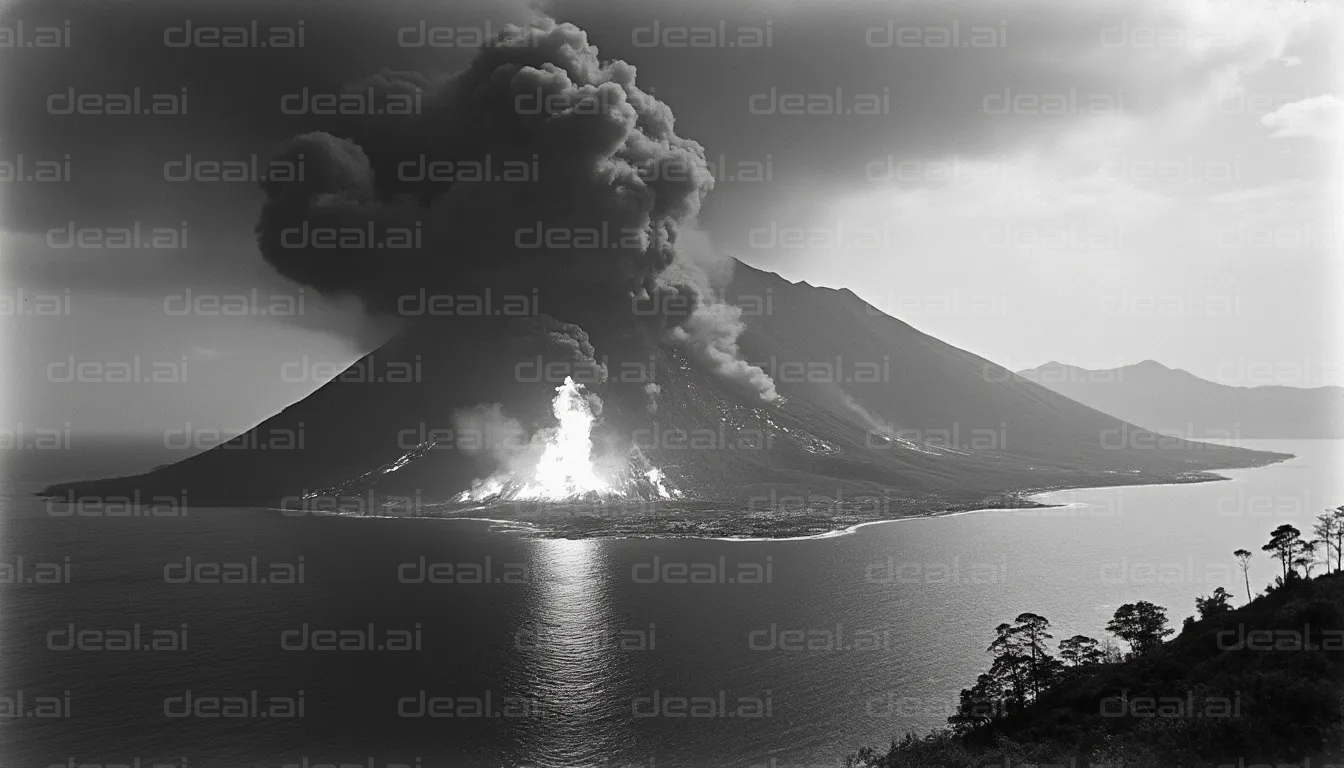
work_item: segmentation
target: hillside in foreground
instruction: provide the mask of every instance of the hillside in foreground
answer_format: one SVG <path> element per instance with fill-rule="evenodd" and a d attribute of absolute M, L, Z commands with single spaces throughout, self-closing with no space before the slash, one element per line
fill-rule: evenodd
<path fill-rule="evenodd" d="M 867 750 L 850 757 L 850 765 L 871 768 L 971 768 L 1035 764 L 1146 768 L 1234 766 L 1319 766 L 1344 764 L 1344 573 L 1337 572 L 1312 579 L 1295 579 L 1237 609 L 1188 623 L 1178 635 L 1150 651 L 1124 661 L 1094 664 L 1065 670 L 1059 681 L 1023 708 L 968 729 L 907 738 L 884 753 Z"/>

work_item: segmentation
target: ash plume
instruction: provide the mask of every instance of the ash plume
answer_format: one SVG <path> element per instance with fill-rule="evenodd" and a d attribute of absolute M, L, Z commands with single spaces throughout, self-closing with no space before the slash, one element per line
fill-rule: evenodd
<path fill-rule="evenodd" d="M 725 375 L 736 376 L 766 394 L 760 371 L 731 358 L 741 326 L 731 312 L 717 309 L 702 265 L 679 256 L 677 241 L 714 185 L 701 145 L 676 134 L 671 109 L 635 84 L 635 67 L 618 60 L 603 62 L 581 28 L 543 18 L 526 27 L 509 26 L 463 70 L 444 76 L 385 71 L 348 86 L 351 93 L 370 96 L 368 114 L 340 118 L 329 129 L 293 137 L 277 150 L 277 159 L 303 162 L 302 180 L 262 182 L 267 197 L 256 231 L 264 259 L 285 276 L 330 295 L 355 295 L 370 313 L 396 315 L 403 297 L 423 293 L 539 294 L 539 304 L 555 321 L 583 327 L 597 345 L 655 344 L 670 337 L 688 342 Z M 634 312 L 633 304 L 648 299 L 656 312 Z M 667 296 L 681 299 L 678 310 L 668 310 Z"/>
<path fill-rule="evenodd" d="M 599 385 L 607 380 L 608 372 L 606 365 L 595 358 L 596 351 L 587 334 L 579 325 L 559 321 L 545 313 L 533 317 L 519 318 L 509 322 L 510 330 L 516 339 L 537 342 L 548 352 L 575 364 L 568 369 L 578 376 L 582 382 Z"/>

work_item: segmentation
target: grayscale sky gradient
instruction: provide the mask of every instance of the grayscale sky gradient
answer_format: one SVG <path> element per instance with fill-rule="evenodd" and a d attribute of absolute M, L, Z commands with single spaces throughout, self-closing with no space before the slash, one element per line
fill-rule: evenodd
<path fill-rule="evenodd" d="M 1344 268 L 1340 262 L 1341 8 L 1326 2 L 834 2 L 720 0 L 677 2 L 624 1 L 548 3 L 546 13 L 584 28 L 603 54 L 637 66 L 640 84 L 672 107 L 678 134 L 701 142 L 719 178 L 698 223 L 715 248 L 793 280 L 851 289 L 874 305 L 935 336 L 1016 370 L 1055 360 L 1095 369 L 1153 359 L 1226 384 L 1344 385 Z M 72 421 L 86 431 L 157 431 L 186 425 L 242 431 L 321 385 L 331 364 L 346 364 L 380 343 L 388 326 L 365 319 L 354 302 L 331 302 L 306 289 L 301 316 L 215 316 L 164 311 L 183 295 L 246 294 L 254 309 L 300 293 L 261 262 L 252 233 L 263 194 L 254 182 L 167 182 L 163 165 L 178 160 L 264 160 L 276 142 L 308 128 L 311 116 L 282 114 L 281 97 L 325 81 L 332 89 L 382 68 L 451 71 L 472 57 L 473 48 L 401 46 L 398 30 L 420 24 L 461 28 L 525 21 L 534 11 L 521 4 L 298 3 L 279 13 L 231 3 L 219 20 L 305 25 L 305 49 L 170 49 L 151 31 L 185 23 L 181 9 L 138 3 L 11 5 L 6 24 L 71 26 L 69 47 L 9 49 L 1 54 L 0 160 L 69 161 L 68 181 L 4 181 L 0 241 L 6 314 L 0 318 L 2 422 L 48 428 Z M 43 107 L 53 93 L 175 93 L 185 86 L 192 100 L 186 116 L 49 115 Z M 66 227 L 176 227 L 186 221 L 189 247 L 162 251 L 52 248 L 48 231 Z M 186 385 L 128 384 L 51 387 L 46 374 L 52 362 L 134 362 L 147 373 L 157 363 L 186 364 Z M 706 26 L 727 35 L 710 48 L 678 46 L 677 25 Z M 882 106 L 879 114 L 786 114 L 796 102 L 817 113 L 838 100 L 841 112 L 870 95 Z M 766 33 L 767 47 L 726 46 L 754 28 Z M 60 300 L 58 313 L 13 312 L 16 300 L 31 305 Z M 960 47 L 938 47 L 954 26 Z"/>

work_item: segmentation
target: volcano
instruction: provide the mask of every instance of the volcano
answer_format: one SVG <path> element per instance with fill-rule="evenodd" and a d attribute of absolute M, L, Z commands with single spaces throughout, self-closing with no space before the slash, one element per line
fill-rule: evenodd
<path fill-rule="evenodd" d="M 1087 407 L 878 311 L 851 292 L 796 283 L 737 261 L 724 298 L 744 310 L 741 355 L 773 376 L 779 397 L 770 402 L 674 344 L 659 344 L 646 358 L 600 359 L 606 376 L 586 376 L 583 366 L 493 317 L 455 319 L 453 335 L 408 328 L 315 392 L 225 445 L 140 475 L 52 486 L 42 493 L 66 498 L 186 495 L 194 505 L 306 506 L 305 500 L 357 498 L 361 514 L 413 498 L 413 514 L 458 512 L 517 500 L 498 490 L 510 482 L 525 485 L 530 478 L 510 477 L 494 441 L 545 453 L 547 440 L 576 440 L 603 477 L 558 493 L 552 500 L 636 501 L 653 515 L 712 508 L 720 519 L 778 514 L 787 498 L 825 523 L 1000 504 L 1037 489 L 1207 480 L 1209 469 L 1254 466 L 1285 458 L 1279 454 L 1204 444 L 1157 434 Z M 571 411 L 587 396 L 592 404 L 565 439 L 561 399 L 569 399 Z M 507 415 L 502 429 L 473 427 L 472 413 Z M 386 375 L 413 367 L 414 376 Z"/>
<path fill-rule="evenodd" d="M 403 330 L 336 379 L 228 444 L 142 475 L 47 488 L 66 500 L 184 497 L 197 505 L 266 505 L 304 513 L 523 516 L 555 535 L 678 533 L 740 536 L 809 534 L 900 515 L 1025 502 L 1022 493 L 1042 488 L 1206 479 L 1208 468 L 1254 465 L 1280 456 L 1166 438 L 1088 408 L 879 312 L 850 292 L 796 284 L 727 258 L 695 224 L 714 182 L 702 145 L 676 132 L 671 108 L 637 83 L 633 65 L 603 58 L 580 28 L 541 17 L 527 26 L 508 26 L 463 69 L 450 75 L 383 71 L 350 85 L 397 103 L 413 97 L 414 110 L 334 122 L 281 143 L 273 157 L 308 169 L 300 178 L 267 178 L 256 233 L 261 259 L 279 274 L 327 295 L 354 296 L 371 315 L 395 318 Z M 402 173 L 427 158 L 450 163 L 522 163 L 525 174 L 484 179 Z"/>

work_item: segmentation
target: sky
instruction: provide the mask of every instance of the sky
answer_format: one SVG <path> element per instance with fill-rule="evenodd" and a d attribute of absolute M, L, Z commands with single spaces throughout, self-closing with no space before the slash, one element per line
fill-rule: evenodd
<path fill-rule="evenodd" d="M 1228 385 L 1344 385 L 1344 263 L 1340 258 L 1343 11 L 1329 2 L 1197 1 L 1049 2 L 716 0 L 591 2 L 555 1 L 540 11 L 582 27 L 603 55 L 634 64 L 641 86 L 672 107 L 678 134 L 701 143 L 717 177 L 696 222 L 711 247 L 795 281 L 844 288 L 925 332 L 1016 370 L 1053 360 L 1098 369 L 1152 359 Z M 504 23 L 524 23 L 539 11 L 526 3 L 292 2 L 279 12 L 248 4 L 10 3 L 0 27 L 0 289 L 0 427 L 105 432 L 214 428 L 238 433 L 309 393 L 393 331 L 350 299 L 331 300 L 276 275 L 260 257 L 253 232 L 264 196 L 251 171 L 286 137 L 327 125 L 319 98 L 379 69 L 454 72 Z M 168 114 L 108 114 L 136 93 Z M 110 248 L 108 240 L 138 224 L 148 248 Z M 243 168 L 237 180 L 215 180 L 224 162 Z M 246 47 L 214 46 L 227 33 L 248 38 Z"/>

